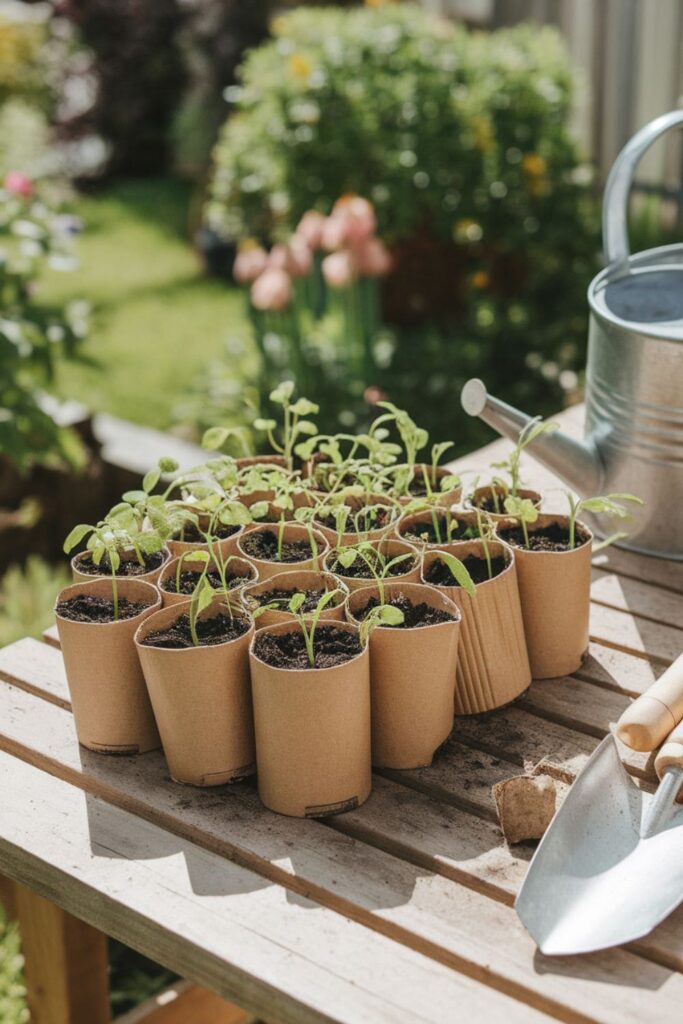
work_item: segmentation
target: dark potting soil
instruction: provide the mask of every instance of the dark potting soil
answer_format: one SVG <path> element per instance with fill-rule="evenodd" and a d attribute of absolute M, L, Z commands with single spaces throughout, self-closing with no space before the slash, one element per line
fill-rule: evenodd
<path fill-rule="evenodd" d="M 204 535 L 194 523 L 186 523 L 175 539 L 187 543 L 204 543 L 206 539 Z M 224 540 L 238 532 L 241 527 L 234 525 L 226 525 L 219 523 L 214 525 L 212 537 L 215 539 Z"/>
<path fill-rule="evenodd" d="M 344 533 L 354 533 L 361 534 L 380 529 L 388 525 L 395 516 L 394 509 L 389 506 L 377 506 L 371 508 L 354 511 L 349 516 L 344 526 Z M 335 532 L 337 531 L 337 525 L 334 514 L 326 517 L 316 518 L 316 522 Z"/>
<path fill-rule="evenodd" d="M 89 594 L 80 594 L 59 602 L 56 608 L 56 613 L 62 618 L 74 621 L 97 623 L 105 623 L 115 621 L 113 600 Z M 119 598 L 118 620 L 128 619 L 137 615 L 148 606 L 141 602 L 132 602 L 125 598 Z"/>
<path fill-rule="evenodd" d="M 237 617 L 231 618 L 227 615 L 219 614 L 210 618 L 200 619 L 197 623 L 197 632 L 201 646 L 208 646 L 220 644 L 238 638 L 248 631 L 249 625 L 247 620 Z M 160 648 L 182 649 L 194 647 L 190 629 L 189 615 L 181 615 L 171 626 L 148 634 L 142 642 L 144 646 Z"/>
<path fill-rule="evenodd" d="M 438 535 L 431 520 L 418 524 L 411 525 L 408 530 L 401 530 L 401 535 L 405 540 L 423 543 L 436 544 L 447 543 L 454 540 L 461 540 L 478 539 L 479 535 L 477 527 L 470 525 L 454 516 L 451 519 L 450 535 L 448 537 L 447 522 L 446 516 L 438 516 L 440 535 Z"/>
<path fill-rule="evenodd" d="M 422 471 L 416 471 L 416 475 L 410 483 L 408 489 L 410 495 L 420 497 L 426 496 L 428 492 L 425 481 L 424 475 Z M 432 492 L 440 492 L 440 478 L 438 474 L 435 478 L 431 473 L 427 474 Z"/>
<path fill-rule="evenodd" d="M 282 557 L 277 559 L 278 537 L 277 532 L 268 530 L 254 531 L 246 535 L 240 544 L 245 553 L 255 558 L 267 561 L 280 561 L 284 563 L 291 563 L 309 560 L 312 556 L 312 550 L 308 540 L 284 540 L 282 547 Z"/>
<path fill-rule="evenodd" d="M 425 581 L 436 586 L 455 586 L 459 585 L 446 564 L 440 560 L 434 560 L 425 574 Z M 484 582 L 489 579 L 487 563 L 484 557 L 470 555 L 461 560 L 475 584 Z M 504 572 L 507 563 L 503 556 L 491 557 L 491 563 L 492 579 Z"/>
<path fill-rule="evenodd" d="M 569 535 L 568 528 L 558 523 L 553 523 L 536 530 L 532 527 L 528 529 L 529 537 L 529 551 L 562 552 L 569 550 Z M 499 531 L 503 540 L 516 547 L 525 548 L 526 546 L 523 530 L 520 526 Z M 588 542 L 589 536 L 587 532 L 577 524 L 575 532 L 575 546 L 579 547 Z"/>
<path fill-rule="evenodd" d="M 254 642 L 254 652 L 259 659 L 271 666 L 285 669 L 302 670 L 311 668 L 302 632 L 295 631 L 287 633 L 275 634 L 266 632 L 258 633 Z M 361 652 L 361 645 L 357 634 L 335 627 L 337 626 L 318 626 L 315 632 L 314 643 L 314 667 L 318 669 L 330 668 L 349 661 Z"/>
<path fill-rule="evenodd" d="M 384 603 L 403 611 L 404 619 L 403 623 L 397 626 L 384 626 L 380 628 L 413 628 L 429 626 L 455 620 L 456 616 L 442 609 L 434 608 L 424 602 L 414 604 L 405 594 L 399 594 Z M 354 613 L 356 617 L 361 620 L 365 618 L 373 608 L 381 604 L 378 598 L 372 597 L 364 608 Z"/>
<path fill-rule="evenodd" d="M 260 607 L 278 601 L 278 609 L 287 611 L 287 605 L 295 593 L 302 592 L 294 588 L 289 590 L 282 588 L 274 588 L 257 595 L 249 595 L 250 600 L 255 600 Z M 303 591 L 305 595 L 305 600 L 300 610 L 304 612 L 314 612 L 318 603 L 326 592 L 323 588 Z M 335 602 L 331 601 L 326 607 L 334 606 Z"/>
<path fill-rule="evenodd" d="M 501 493 L 496 493 L 496 499 L 489 493 L 481 496 L 476 500 L 471 499 L 472 505 L 482 511 L 497 514 L 505 514 L 504 503 L 506 495 Z"/>
<path fill-rule="evenodd" d="M 180 593 L 189 596 L 193 594 L 198 581 L 201 575 L 201 571 L 182 571 L 180 577 Z M 252 577 L 227 574 L 226 580 L 228 584 L 228 589 L 231 590 L 251 582 Z M 174 572 L 162 581 L 161 587 L 165 592 L 178 593 L 176 586 L 176 576 Z M 213 570 L 207 573 L 207 578 L 213 590 L 221 590 L 222 582 L 220 575 L 217 571 Z"/>
<path fill-rule="evenodd" d="M 144 565 L 141 565 L 136 557 L 129 559 L 122 559 L 115 575 L 122 577 L 136 577 L 157 570 L 163 565 L 166 557 L 163 552 L 155 552 L 143 556 Z M 85 574 L 98 576 L 105 575 L 111 575 L 111 563 L 106 554 L 98 565 L 92 562 L 91 557 L 79 557 L 76 564 L 79 571 Z"/>
<path fill-rule="evenodd" d="M 353 564 L 348 567 L 342 566 L 339 562 L 335 561 L 331 567 L 331 571 L 339 576 L 357 579 L 375 579 L 368 566 L 362 558 L 357 557 Z M 390 567 L 387 574 L 388 577 L 392 577 L 402 575 L 412 570 L 415 566 L 416 562 L 416 558 L 406 558 L 406 559 Z M 388 561 L 392 561 L 391 556 Z"/>

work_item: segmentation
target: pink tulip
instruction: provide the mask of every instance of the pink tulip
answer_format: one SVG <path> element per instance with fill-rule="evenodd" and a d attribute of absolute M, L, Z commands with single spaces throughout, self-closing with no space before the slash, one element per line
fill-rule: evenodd
<path fill-rule="evenodd" d="M 235 259 L 233 269 L 233 276 L 237 282 L 244 284 L 253 282 L 266 268 L 268 261 L 268 256 L 264 249 L 260 247 L 253 247 L 240 250 Z"/>
<path fill-rule="evenodd" d="M 378 277 L 385 276 L 392 268 L 392 259 L 388 249 L 381 240 L 371 237 L 363 242 L 354 250 L 360 273 L 368 277 Z"/>
<path fill-rule="evenodd" d="M 318 250 L 322 244 L 322 237 L 323 229 L 326 219 L 322 214 L 314 210 L 309 210 L 302 217 L 296 229 L 296 235 L 304 239 L 308 246 L 313 251 Z"/>
<path fill-rule="evenodd" d="M 252 284 L 250 295 L 253 306 L 257 309 L 263 311 L 282 311 L 288 306 L 292 298 L 293 291 L 291 278 L 283 268 L 268 266 Z"/>
<path fill-rule="evenodd" d="M 322 262 L 322 271 L 327 284 L 333 288 L 343 288 L 349 286 L 356 277 L 357 269 L 356 263 L 352 253 L 348 250 L 343 249 L 333 253 L 325 258 Z"/>
<path fill-rule="evenodd" d="M 376 219 L 373 206 L 369 201 L 359 196 L 344 196 L 335 203 L 332 213 L 333 218 L 339 216 L 344 219 L 346 226 L 346 238 L 353 244 L 358 244 L 372 235 L 376 227 Z"/>
<path fill-rule="evenodd" d="M 288 244 L 289 258 L 289 270 L 293 277 L 306 277 L 311 273 L 313 265 L 313 255 L 308 243 L 302 236 L 295 234 L 290 239 Z"/>
<path fill-rule="evenodd" d="M 25 198 L 29 198 L 33 191 L 33 186 L 31 180 L 23 174 L 17 171 L 9 171 L 5 177 L 3 185 L 5 190 L 10 193 Z"/>
<path fill-rule="evenodd" d="M 347 220 L 345 216 L 334 214 L 324 220 L 321 235 L 321 243 L 323 248 L 329 251 L 333 251 L 341 248 L 347 241 Z"/>

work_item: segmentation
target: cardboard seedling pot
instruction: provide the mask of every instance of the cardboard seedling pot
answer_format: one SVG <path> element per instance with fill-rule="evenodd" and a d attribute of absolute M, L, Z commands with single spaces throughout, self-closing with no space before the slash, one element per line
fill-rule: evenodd
<path fill-rule="evenodd" d="M 145 609 L 138 616 L 109 623 L 89 623 L 72 621 L 56 614 L 56 622 L 63 654 L 78 739 L 83 746 L 102 753 L 127 754 L 142 753 L 160 747 L 160 740 L 134 642 L 134 635 L 139 625 L 160 606 L 160 595 L 152 584 L 135 579 L 118 578 L 118 597 L 146 604 Z M 111 579 L 91 577 L 87 582 L 72 584 L 59 593 L 57 603 L 82 594 L 112 599 Z"/>
<path fill-rule="evenodd" d="M 432 466 L 425 464 L 415 464 L 415 479 L 424 480 L 423 476 L 425 469 L 436 498 L 438 506 L 447 508 L 459 502 L 462 496 L 462 488 L 461 484 L 444 492 L 440 491 L 441 480 L 446 477 L 455 475 L 445 467 L 437 467 L 436 474 L 436 485 L 432 479 Z M 397 498 L 401 505 L 408 505 L 419 496 L 407 495 Z"/>
<path fill-rule="evenodd" d="M 317 571 L 322 568 L 323 558 L 330 548 L 327 540 L 319 530 L 313 529 L 313 536 L 318 547 L 317 557 L 295 562 L 284 563 L 257 558 L 247 553 L 242 546 L 242 535 L 238 540 L 237 549 L 239 555 L 252 563 L 257 568 L 259 581 L 263 582 L 284 571 L 301 570 L 313 570 Z M 284 540 L 301 541 L 309 541 L 309 532 L 307 527 L 298 523 L 286 523 L 283 535 Z M 252 531 L 252 535 L 259 531 L 269 531 L 278 534 L 279 524 L 265 524 Z"/>
<path fill-rule="evenodd" d="M 510 491 L 499 485 L 484 485 L 474 490 L 467 500 L 467 508 L 477 507 L 478 501 L 490 495 L 493 490 L 498 496 L 501 510 L 499 514 L 495 510 L 482 512 L 485 516 L 494 521 L 503 520 L 509 518 L 507 512 L 504 511 L 504 502 Z M 534 490 L 518 488 L 517 496 L 523 499 L 531 500 L 536 508 L 540 508 L 542 501 L 542 495 Z"/>
<path fill-rule="evenodd" d="M 221 556 L 225 559 L 232 555 L 237 554 L 238 541 L 245 528 L 241 526 L 230 536 L 219 540 L 212 541 L 212 547 L 220 552 Z M 193 552 L 203 550 L 209 550 L 209 545 L 205 541 L 197 542 L 183 541 L 176 539 L 168 539 L 167 544 L 172 557 L 177 557 L 187 552 Z"/>
<path fill-rule="evenodd" d="M 368 648 L 344 664 L 326 669 L 290 670 L 267 665 L 254 654 L 252 641 L 250 659 L 256 742 L 259 795 L 265 806 L 281 814 L 298 817 L 322 817 L 352 809 L 363 803 L 371 792 L 370 665 Z M 281 624 L 267 628 L 272 632 L 297 631 L 298 625 Z M 357 633 L 357 626 L 345 622 L 334 624 L 339 628 Z"/>
<path fill-rule="evenodd" d="M 367 494 L 360 498 L 346 498 L 343 503 L 352 508 L 352 515 L 357 511 L 365 506 L 378 505 L 384 506 L 391 510 L 391 516 L 385 525 L 362 533 L 346 532 L 340 536 L 337 531 L 322 524 L 318 519 L 314 519 L 314 525 L 326 538 L 331 546 L 343 546 L 354 545 L 362 541 L 378 541 L 392 533 L 397 517 L 397 511 L 392 500 L 385 495 Z"/>
<path fill-rule="evenodd" d="M 257 582 L 244 588 L 241 594 L 241 602 L 246 612 L 251 614 L 259 604 L 258 596 L 275 588 L 297 593 L 315 589 L 338 590 L 339 594 L 323 610 L 320 621 L 345 621 L 345 610 L 344 603 L 349 590 L 336 576 L 329 572 L 309 570 L 296 570 L 289 572 L 282 572 L 264 581 Z M 283 605 L 282 609 L 271 609 L 264 612 L 254 620 L 257 631 L 272 625 L 296 622 L 295 618 Z"/>
<path fill-rule="evenodd" d="M 433 520 L 432 512 L 430 509 L 412 513 L 403 513 L 394 527 L 394 534 L 397 538 L 414 546 L 419 550 L 427 550 L 446 546 L 449 542 L 445 540 L 441 543 L 424 542 L 411 539 L 405 535 L 422 524 L 432 524 Z M 446 535 L 446 524 L 445 509 L 440 505 L 434 510 L 438 518 L 440 527 L 445 538 Z M 454 511 L 452 515 L 452 519 L 458 519 L 459 513 Z"/>
<path fill-rule="evenodd" d="M 73 582 L 86 582 L 105 577 L 110 577 L 110 572 L 95 573 L 97 574 L 81 572 L 80 566 L 83 561 L 90 560 L 91 556 L 89 552 L 81 552 L 71 559 L 71 569 Z M 171 557 L 170 551 L 166 548 L 162 549 L 163 561 L 160 567 L 149 572 L 133 576 L 122 576 L 121 579 L 133 579 L 150 583 L 154 585 Z M 135 561 L 135 554 L 127 552 L 121 555 L 121 561 Z"/>
<path fill-rule="evenodd" d="M 526 640 L 533 678 L 548 678 L 569 675 L 578 669 L 588 648 L 592 542 L 592 532 L 583 524 L 577 523 L 577 548 L 559 552 L 530 550 L 514 545 L 514 550 Z M 550 525 L 557 524 L 568 529 L 568 517 L 563 515 L 541 514 L 536 522 L 527 526 L 530 535 Z M 501 540 L 505 540 L 505 530 L 516 523 L 504 520 L 497 523 L 496 531 Z"/>
<path fill-rule="evenodd" d="M 236 459 L 237 468 L 240 470 L 260 465 L 275 466 L 286 468 L 286 460 L 283 456 L 275 454 L 269 454 L 265 455 L 258 455 L 240 458 Z"/>
<path fill-rule="evenodd" d="M 373 543 L 374 547 L 380 550 L 386 557 L 388 561 L 398 556 L 408 554 L 412 556 L 414 560 L 412 567 L 401 573 L 387 577 L 387 582 L 396 583 L 402 582 L 407 583 L 412 582 L 419 583 L 421 579 L 421 555 L 417 548 L 407 542 L 389 537 Z M 375 581 L 371 578 L 359 578 L 344 575 L 342 567 L 338 570 L 333 569 L 336 558 L 336 550 L 332 549 L 325 557 L 323 563 L 325 570 L 333 573 L 335 577 L 343 583 L 350 592 L 372 585 Z M 404 565 L 411 565 L 407 560 Z"/>
<path fill-rule="evenodd" d="M 403 593 L 413 604 L 423 603 L 456 616 L 452 621 L 415 628 L 376 627 L 369 635 L 372 721 L 372 762 L 374 766 L 397 769 L 413 769 L 431 764 L 435 751 L 448 738 L 453 726 L 455 682 L 460 622 L 459 608 L 439 589 L 417 583 L 390 583 L 384 585 L 384 601 Z M 377 585 L 355 590 L 346 601 L 349 619 L 359 621 L 355 616 L 374 597 L 381 598 Z"/>
<path fill-rule="evenodd" d="M 508 546 L 496 540 L 489 540 L 488 545 L 492 559 L 501 555 L 507 560 L 506 568 L 497 576 L 476 585 L 476 595 L 471 597 L 460 587 L 437 587 L 457 604 L 462 614 L 456 678 L 455 706 L 456 714 L 463 715 L 483 713 L 508 704 L 527 689 L 531 681 L 531 674 L 526 646 L 514 554 Z M 455 544 L 446 549 L 462 560 L 469 555 L 483 557 L 483 546 L 480 540 Z M 427 551 L 424 556 L 423 577 L 425 581 L 429 567 L 439 556 L 438 551 Z"/>
<path fill-rule="evenodd" d="M 205 787 L 224 784 L 254 774 L 255 758 L 248 652 L 254 632 L 253 623 L 241 637 L 224 643 L 180 649 L 150 647 L 144 645 L 144 638 L 151 632 L 166 628 L 189 611 L 190 601 L 160 609 L 142 624 L 135 634 L 135 642 L 161 737 L 164 752 L 172 778 L 177 782 Z M 200 615 L 200 619 L 212 617 L 227 609 L 222 598 L 216 600 Z M 233 603 L 233 613 L 245 619 L 244 612 Z"/>
<path fill-rule="evenodd" d="M 176 556 L 166 563 L 160 572 L 157 584 L 161 596 L 162 606 L 165 607 L 186 602 L 190 599 L 191 595 L 175 592 L 175 578 L 180 556 Z M 255 583 L 258 579 L 258 573 L 255 566 L 249 560 L 236 556 L 231 556 L 228 565 L 228 574 L 247 577 L 250 583 Z M 181 571 L 203 571 L 205 563 L 194 561 L 188 557 L 183 563 Z M 230 595 L 234 595 L 235 600 L 239 600 L 239 595 L 246 584 L 229 590 Z M 212 558 L 209 563 L 209 571 L 216 570 L 216 563 Z M 163 585 L 169 579 L 174 590 L 166 590 Z"/>

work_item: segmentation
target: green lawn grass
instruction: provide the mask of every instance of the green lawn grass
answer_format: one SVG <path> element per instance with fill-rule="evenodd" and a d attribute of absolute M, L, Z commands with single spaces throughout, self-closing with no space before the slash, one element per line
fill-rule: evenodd
<path fill-rule="evenodd" d="M 56 390 L 61 397 L 79 400 L 94 411 L 104 411 L 159 428 L 169 428 L 173 420 L 172 411 L 186 389 L 209 361 L 223 354 L 225 342 L 230 335 L 249 337 L 242 296 L 236 287 L 203 276 L 199 260 L 188 240 L 190 190 L 184 183 L 167 179 L 120 181 L 102 193 L 77 199 L 74 211 L 84 219 L 84 231 L 77 244 L 80 267 L 75 273 L 52 272 L 41 282 L 40 297 L 46 304 L 63 303 L 82 296 L 93 305 L 92 330 L 84 354 L 98 362 L 100 367 L 66 363 L 59 369 Z M 240 377 L 244 367 L 236 365 L 235 372 Z"/>

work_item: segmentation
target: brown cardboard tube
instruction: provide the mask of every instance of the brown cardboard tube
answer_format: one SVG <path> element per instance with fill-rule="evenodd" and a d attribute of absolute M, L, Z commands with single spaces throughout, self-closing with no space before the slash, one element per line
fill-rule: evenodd
<path fill-rule="evenodd" d="M 316 529 L 324 535 L 331 547 L 354 545 L 362 541 L 377 541 L 391 534 L 398 517 L 398 510 L 393 501 L 385 495 L 375 494 L 366 494 L 361 497 L 345 497 L 343 504 L 348 505 L 354 512 L 367 505 L 381 505 L 390 509 L 391 513 L 386 523 L 379 528 L 360 533 L 352 532 L 345 532 L 341 536 L 334 530 L 322 524 L 316 517 L 313 521 Z"/>
<path fill-rule="evenodd" d="M 317 571 L 322 567 L 323 559 L 329 548 L 328 542 L 321 532 L 314 528 L 313 534 L 317 547 L 317 557 L 308 558 L 298 562 L 286 563 L 255 558 L 242 548 L 242 535 L 237 542 L 238 553 L 256 566 L 259 576 L 259 581 L 264 581 L 283 571 L 312 569 Z M 309 541 L 309 532 L 308 527 L 300 524 L 287 522 L 284 528 L 284 540 Z M 278 523 L 259 525 L 252 533 L 267 531 L 277 534 L 279 527 Z"/>
<path fill-rule="evenodd" d="M 94 573 L 87 573 L 82 571 L 80 567 L 83 561 L 89 560 L 91 556 L 89 552 L 82 552 L 71 559 L 71 567 L 73 582 L 87 582 L 100 577 L 110 577 L 110 572 Z M 163 561 L 159 568 L 145 573 L 137 574 L 133 576 L 121 576 L 122 579 L 134 579 L 155 585 L 163 569 L 168 563 L 171 556 L 169 549 L 165 547 L 162 551 Z M 136 557 L 133 551 L 121 554 L 121 561 L 132 561 Z"/>
<path fill-rule="evenodd" d="M 134 617 L 107 623 L 90 623 L 73 621 L 55 614 L 66 671 L 78 739 L 83 746 L 102 753 L 140 753 L 160 747 L 159 736 L 133 639 L 138 626 L 160 606 L 160 596 L 156 588 L 149 583 L 131 578 L 120 578 L 117 582 L 119 597 L 146 604 L 144 610 Z M 112 599 L 112 580 L 96 576 L 84 583 L 73 584 L 61 591 L 57 598 L 57 604 L 82 593 Z"/>
<path fill-rule="evenodd" d="M 488 484 L 477 487 L 467 499 L 466 508 L 476 508 L 478 501 L 490 495 L 493 490 L 498 496 L 501 512 L 488 511 L 484 514 L 491 520 L 495 522 L 508 519 L 508 514 L 504 509 L 504 500 L 512 492 L 499 485 Z M 518 487 L 516 495 L 520 498 L 530 500 L 536 508 L 540 509 L 542 501 L 542 495 L 537 491 Z"/>
<path fill-rule="evenodd" d="M 210 547 L 220 552 L 220 556 L 225 559 L 238 553 L 238 541 L 244 531 L 244 527 L 240 526 L 235 532 L 228 537 L 218 540 L 214 540 Z M 173 558 L 188 552 L 192 552 L 210 550 L 209 544 L 205 542 L 195 542 L 183 541 L 176 539 L 168 539 L 167 544 Z"/>
<path fill-rule="evenodd" d="M 549 678 L 570 675 L 579 668 L 588 647 L 592 545 L 592 533 L 584 524 L 576 523 L 583 539 L 574 549 L 559 552 L 534 550 L 514 545 L 518 581 L 526 641 L 533 678 Z M 551 525 L 568 526 L 568 516 L 540 513 L 537 521 L 528 527 L 530 535 Z M 504 542 L 507 530 L 519 525 L 508 518 L 496 522 L 496 535 Z"/>
<path fill-rule="evenodd" d="M 368 798 L 371 788 L 370 676 L 368 648 L 346 663 L 328 669 L 288 670 L 267 665 L 255 655 L 252 641 L 250 659 L 256 743 L 259 795 L 265 806 L 279 813 L 300 817 L 321 817 L 357 807 Z M 286 632 L 299 629 L 297 625 L 281 624 L 267 628 L 271 632 Z M 349 623 L 334 623 L 335 627 L 357 633 L 357 627 Z"/>
<path fill-rule="evenodd" d="M 178 594 L 175 589 L 175 578 L 180 556 L 176 556 L 166 563 L 160 572 L 157 584 L 164 607 L 189 601 L 191 595 L 185 594 Z M 228 568 L 228 574 L 247 578 L 252 582 L 256 582 L 258 578 L 258 573 L 255 566 L 246 559 L 234 555 L 229 557 Z M 181 571 L 202 571 L 205 567 L 202 561 L 193 561 L 189 555 L 183 562 Z M 230 595 L 238 597 L 246 583 L 229 591 Z M 170 580 L 173 589 L 169 591 L 164 588 L 164 583 Z M 216 564 L 212 558 L 209 563 L 209 570 L 216 569 Z"/>
<path fill-rule="evenodd" d="M 500 575 L 476 585 L 476 596 L 470 597 L 461 587 L 437 587 L 450 597 L 460 609 L 462 618 L 458 654 L 455 706 L 456 714 L 475 714 L 495 709 L 511 702 L 529 687 L 531 679 L 518 589 L 514 554 L 510 548 L 499 541 L 491 540 L 488 545 L 492 557 L 504 556 L 507 566 Z M 483 557 L 483 546 L 481 540 L 455 543 L 446 549 L 462 560 L 469 555 Z M 423 580 L 432 562 L 439 557 L 439 551 L 425 552 L 423 567 Z"/>
<path fill-rule="evenodd" d="M 254 629 L 250 621 L 249 630 L 237 639 L 217 644 L 178 649 L 145 646 L 144 640 L 149 633 L 166 628 L 189 611 L 190 600 L 160 610 L 143 622 L 136 632 L 135 641 L 171 775 L 175 781 L 198 786 L 220 785 L 254 774 L 255 758 L 248 652 Z M 226 612 L 226 603 L 221 595 L 200 616 L 200 620 Z M 245 613 L 233 603 L 233 613 L 245 620 Z"/>
<path fill-rule="evenodd" d="M 455 616 L 452 621 L 416 628 L 376 627 L 369 636 L 372 713 L 372 761 L 374 766 L 398 769 L 410 769 L 429 765 L 437 748 L 447 739 L 453 727 L 454 699 L 460 618 L 460 611 L 449 597 L 436 588 L 422 584 L 390 582 L 384 584 L 384 601 L 402 594 L 414 604 L 425 603 Z M 371 597 L 382 598 L 376 585 L 354 590 L 347 600 L 348 614 L 355 622 L 357 613 L 365 608 Z"/>
<path fill-rule="evenodd" d="M 409 566 L 406 570 L 386 578 L 388 582 L 412 582 L 419 583 L 421 575 L 421 555 L 416 547 L 404 541 L 400 541 L 390 536 L 373 543 L 373 547 L 377 548 L 389 561 L 400 556 L 409 555 L 410 559 L 396 566 Z M 337 555 L 336 548 L 328 552 L 323 561 L 324 568 L 335 575 L 351 592 L 373 584 L 374 580 L 370 578 L 354 577 L 345 575 L 342 567 L 334 568 Z"/>
<path fill-rule="evenodd" d="M 259 605 L 259 596 L 274 589 L 289 591 L 293 594 L 310 590 L 339 590 L 338 594 L 322 611 L 320 621 L 344 621 L 345 615 L 344 604 L 348 590 L 342 581 L 330 572 L 308 570 L 296 570 L 280 573 L 266 580 L 248 586 L 241 592 L 241 602 L 247 613 L 252 614 Z M 295 622 L 295 616 L 283 605 L 277 608 L 269 609 L 256 617 L 255 624 L 257 631 L 272 625 Z"/>
<path fill-rule="evenodd" d="M 436 486 L 432 485 L 432 469 L 431 465 L 419 463 L 415 465 L 415 479 L 423 480 L 423 471 L 426 470 L 433 488 L 435 501 L 439 507 L 448 508 L 458 503 L 462 495 L 462 486 L 459 485 L 444 492 L 440 491 L 440 481 L 447 477 L 456 475 L 444 466 L 437 467 Z M 408 495 L 399 497 L 398 501 L 404 506 L 420 498 L 418 496 Z"/>

